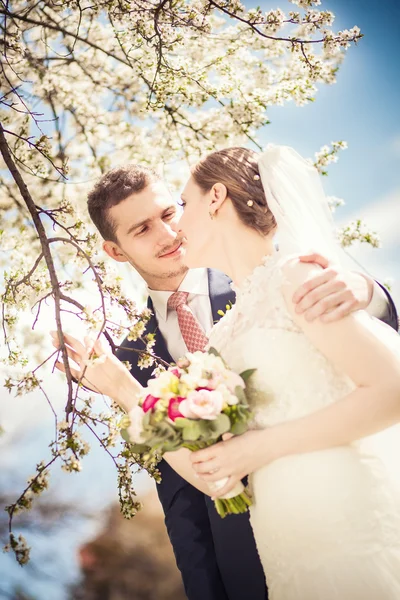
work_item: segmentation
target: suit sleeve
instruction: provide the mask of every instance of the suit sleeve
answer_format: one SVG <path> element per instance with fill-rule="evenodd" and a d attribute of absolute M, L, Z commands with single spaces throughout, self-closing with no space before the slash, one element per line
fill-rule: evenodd
<path fill-rule="evenodd" d="M 376 282 L 384 293 L 387 299 L 386 306 L 386 310 L 383 314 L 379 316 L 380 320 L 387 324 L 397 331 L 399 330 L 399 320 L 397 310 L 394 302 L 387 288 L 378 282 Z"/>

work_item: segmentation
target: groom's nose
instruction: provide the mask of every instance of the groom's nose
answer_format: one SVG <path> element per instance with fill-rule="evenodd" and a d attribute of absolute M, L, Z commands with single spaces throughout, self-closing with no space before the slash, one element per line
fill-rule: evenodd
<path fill-rule="evenodd" d="M 161 220 L 158 227 L 158 241 L 157 239 L 159 245 L 163 246 L 175 240 L 177 236 L 177 231 L 174 230 L 173 225 L 173 221 L 165 221 Z"/>
<path fill-rule="evenodd" d="M 175 236 L 180 233 L 180 225 L 181 215 L 177 214 L 169 223 L 169 225 L 172 231 L 174 232 Z"/>

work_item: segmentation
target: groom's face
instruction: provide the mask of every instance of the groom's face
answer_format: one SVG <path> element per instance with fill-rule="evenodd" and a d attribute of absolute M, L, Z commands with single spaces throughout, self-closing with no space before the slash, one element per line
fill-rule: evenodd
<path fill-rule="evenodd" d="M 120 262 L 129 262 L 142 276 L 151 288 L 158 289 L 168 289 L 166 280 L 183 277 L 187 270 L 184 261 L 185 250 L 182 235 L 174 231 L 173 227 L 179 218 L 176 205 L 164 183 L 159 181 L 150 184 L 141 192 L 133 194 L 115 206 L 111 207 L 108 212 L 108 216 L 114 223 L 117 242 L 107 241 L 103 244 L 104 249 L 111 257 Z"/>

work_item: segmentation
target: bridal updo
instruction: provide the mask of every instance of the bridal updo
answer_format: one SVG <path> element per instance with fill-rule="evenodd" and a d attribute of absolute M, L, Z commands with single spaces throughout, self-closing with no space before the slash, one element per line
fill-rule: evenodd
<path fill-rule="evenodd" d="M 209 192 L 215 183 L 222 183 L 227 189 L 228 195 L 241 221 L 263 235 L 269 234 L 276 226 L 275 218 L 269 209 L 258 170 L 257 153 L 249 149 L 238 147 L 233 147 L 214 152 L 198 162 L 192 169 L 192 176 L 194 180 L 204 193 Z"/>

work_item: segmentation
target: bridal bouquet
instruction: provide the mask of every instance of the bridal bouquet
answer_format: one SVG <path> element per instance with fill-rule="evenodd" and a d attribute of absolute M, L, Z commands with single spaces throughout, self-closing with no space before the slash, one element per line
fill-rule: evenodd
<path fill-rule="evenodd" d="M 174 451 L 184 447 L 193 451 L 201 449 L 221 441 L 224 433 L 230 433 L 237 435 L 246 432 L 251 414 L 246 397 L 246 382 L 255 370 L 248 370 L 238 375 L 228 368 L 215 349 L 210 349 L 208 353 L 200 352 L 188 353 L 173 366 L 149 381 L 138 404 L 128 413 L 129 423 L 122 434 L 135 453 L 144 454 L 158 462 L 164 453 Z M 220 516 L 246 512 L 252 501 L 240 481 L 229 494 L 215 500 L 216 509 Z M 226 483 L 226 478 L 209 485 L 211 492 L 221 489 Z"/>

